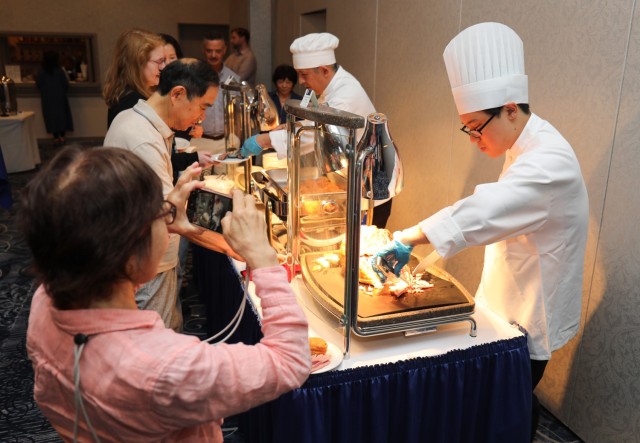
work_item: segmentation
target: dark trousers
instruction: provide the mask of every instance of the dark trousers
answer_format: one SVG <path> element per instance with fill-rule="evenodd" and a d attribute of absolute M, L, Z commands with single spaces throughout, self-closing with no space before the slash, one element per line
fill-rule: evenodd
<path fill-rule="evenodd" d="M 226 255 L 192 244 L 193 274 L 199 296 L 205 308 L 205 313 L 207 320 L 207 338 L 219 332 L 232 321 L 239 307 L 244 296 L 244 289 L 240 281 L 240 277 Z M 241 342 L 247 344 L 257 344 L 262 337 L 261 329 L 256 316 L 249 303 L 247 303 L 239 327 L 227 342 L 232 343 Z"/>
<path fill-rule="evenodd" d="M 532 390 L 534 390 L 542 378 L 545 370 L 549 360 L 530 360 L 531 364 Z M 532 417 L 531 424 L 532 428 L 531 433 L 531 440 L 533 441 L 539 421 L 540 411 L 540 404 L 537 398 L 532 391 Z"/>
<path fill-rule="evenodd" d="M 391 212 L 392 200 L 389 201 L 375 207 L 373 212 L 374 212 L 372 224 L 380 228 L 385 228 L 386 224 Z"/>

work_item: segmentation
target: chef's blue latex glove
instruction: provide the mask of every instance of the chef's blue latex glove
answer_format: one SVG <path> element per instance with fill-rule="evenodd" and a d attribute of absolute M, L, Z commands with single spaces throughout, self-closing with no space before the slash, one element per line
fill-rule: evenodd
<path fill-rule="evenodd" d="M 392 272 L 397 276 L 399 276 L 401 270 L 409 261 L 413 246 L 407 245 L 395 239 L 389 243 L 371 258 L 371 264 L 374 271 L 383 283 L 387 280 L 387 276 L 383 270 L 379 268 L 379 264 L 387 268 L 387 271 Z M 376 260 L 379 256 L 380 260 Z"/>
<path fill-rule="evenodd" d="M 247 158 L 251 156 L 260 154 L 262 151 L 262 147 L 258 144 L 257 139 L 257 134 L 246 139 L 241 148 L 240 153 L 242 157 Z"/>

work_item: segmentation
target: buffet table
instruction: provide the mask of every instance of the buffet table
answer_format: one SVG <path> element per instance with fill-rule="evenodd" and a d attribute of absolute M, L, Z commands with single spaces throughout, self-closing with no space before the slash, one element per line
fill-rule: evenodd
<path fill-rule="evenodd" d="M 34 112 L 26 111 L 7 117 L 0 117 L 0 144 L 8 173 L 20 172 L 34 169 L 41 161 L 37 141 L 35 136 L 34 127 L 35 116 Z"/>
<path fill-rule="evenodd" d="M 463 322 L 439 326 L 436 333 L 409 336 L 399 333 L 382 336 L 352 339 L 350 358 L 342 360 L 335 370 L 312 375 L 303 386 L 245 414 L 241 423 L 241 430 L 251 442 L 359 443 L 364 442 L 528 442 L 530 438 L 531 395 L 530 364 L 526 338 L 521 331 L 498 317 L 483 306 L 476 305 L 477 337 L 471 337 L 469 323 Z M 341 349 L 343 340 L 338 322 L 315 302 L 299 276 L 291 283 L 309 320 L 310 335 L 320 336 Z M 253 308 L 259 316 L 259 300 L 252 295 Z"/>

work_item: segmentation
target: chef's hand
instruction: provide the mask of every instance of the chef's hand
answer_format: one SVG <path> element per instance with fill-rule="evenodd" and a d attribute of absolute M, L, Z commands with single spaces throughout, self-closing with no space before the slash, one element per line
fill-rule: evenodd
<path fill-rule="evenodd" d="M 395 275 L 399 276 L 401 270 L 409 261 L 413 247 L 396 240 L 390 242 L 373 256 L 371 260 L 372 268 L 384 284 L 387 278 L 385 274 L 376 264 L 376 258 L 380 257 L 382 261 L 386 262 L 392 270 Z"/>
<path fill-rule="evenodd" d="M 250 269 L 258 269 L 264 267 L 278 266 L 279 262 L 277 256 L 266 235 L 266 224 L 263 210 L 256 209 L 255 198 L 252 194 L 245 194 L 236 188 L 233 192 L 233 210 L 225 215 L 221 222 L 223 234 L 226 241 L 238 254 L 244 258 Z"/>
<path fill-rule="evenodd" d="M 259 144 L 257 138 L 258 140 L 258 135 L 254 135 L 245 140 L 241 148 L 240 153 L 242 157 L 246 158 L 251 156 L 260 154 L 262 152 L 262 148 Z"/>

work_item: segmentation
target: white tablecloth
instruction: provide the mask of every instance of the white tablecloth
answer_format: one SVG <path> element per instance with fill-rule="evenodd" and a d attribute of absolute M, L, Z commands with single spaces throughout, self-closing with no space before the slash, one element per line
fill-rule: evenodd
<path fill-rule="evenodd" d="M 483 305 L 476 304 L 475 312 L 472 316 L 477 322 L 477 337 L 470 337 L 470 323 L 466 321 L 438 326 L 436 332 L 418 335 L 406 336 L 402 333 L 396 333 L 371 337 L 362 337 L 352 336 L 350 354 L 350 358 L 343 360 L 336 369 L 340 370 L 375 364 L 390 363 L 411 358 L 440 355 L 456 349 L 467 349 L 476 345 L 488 344 L 500 340 L 509 339 L 524 335 L 520 330 L 499 317 Z M 297 276 L 291 283 L 309 323 L 310 336 L 318 336 L 344 350 L 344 338 L 338 320 L 318 304 L 306 287 L 301 277 Z M 251 301 L 260 313 L 260 301 L 255 295 L 254 284 L 250 283 L 249 293 Z M 242 268 L 240 263 L 236 262 L 237 267 Z"/>
<path fill-rule="evenodd" d="M 0 117 L 0 144 L 8 173 L 25 171 L 34 169 L 41 161 L 37 142 L 34 130 L 34 112 L 29 111 L 25 111 L 9 117 Z"/>

